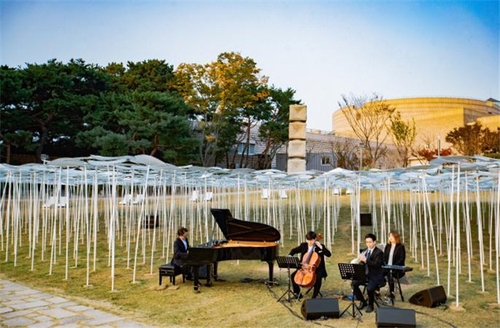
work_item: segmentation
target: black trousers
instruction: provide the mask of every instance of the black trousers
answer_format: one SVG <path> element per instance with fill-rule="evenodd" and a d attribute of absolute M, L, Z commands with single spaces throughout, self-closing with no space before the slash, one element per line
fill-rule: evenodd
<path fill-rule="evenodd" d="M 188 278 L 189 280 L 192 276 L 192 270 L 191 266 L 187 265 L 177 266 L 179 265 L 174 265 L 175 274 L 178 275 L 178 274 L 182 274 Z"/>
<path fill-rule="evenodd" d="M 366 287 L 367 292 L 368 296 L 368 304 L 372 306 L 373 308 L 374 302 L 374 298 L 375 292 L 379 285 L 376 281 L 372 280 L 364 281 L 356 280 L 354 281 L 353 282 L 353 292 L 357 299 L 361 301 L 361 302 L 365 302 L 366 301 L 360 289 L 360 286 L 363 285 L 367 284 Z"/>
<path fill-rule="evenodd" d="M 399 279 L 405 275 L 405 272 L 395 271 L 393 271 L 392 274 L 388 273 L 384 273 L 386 274 L 386 279 L 388 283 L 389 287 L 390 296 L 392 297 L 394 296 L 395 284 L 395 279 Z M 391 278 L 392 275 L 392 280 Z"/>

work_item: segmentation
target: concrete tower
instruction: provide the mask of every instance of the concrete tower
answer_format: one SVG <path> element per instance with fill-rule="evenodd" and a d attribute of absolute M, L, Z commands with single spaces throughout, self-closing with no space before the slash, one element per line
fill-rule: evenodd
<path fill-rule="evenodd" d="M 290 105 L 289 124 L 289 139 L 288 152 L 287 173 L 306 171 L 306 162 L 305 158 L 306 154 L 306 132 L 307 110 L 307 106 L 303 105 Z"/>

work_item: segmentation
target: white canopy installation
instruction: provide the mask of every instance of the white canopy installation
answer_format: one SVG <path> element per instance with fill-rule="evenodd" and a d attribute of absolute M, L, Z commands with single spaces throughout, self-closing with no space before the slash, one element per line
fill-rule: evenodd
<path fill-rule="evenodd" d="M 363 210 L 373 214 L 373 228 L 383 242 L 391 228 L 407 232 L 403 237 L 411 258 L 436 279 L 437 284 L 445 283 L 449 295 L 453 286 L 458 306 L 460 288 L 458 276 L 465 267 L 470 277 L 478 269 L 471 266 L 474 246 L 479 247 L 480 267 L 489 266 L 497 275 L 497 298 L 500 304 L 499 267 L 500 205 L 500 160 L 479 156 L 458 156 L 438 157 L 428 165 L 390 170 L 351 171 L 337 168 L 328 172 L 308 171 L 290 174 L 278 170 L 224 169 L 215 167 L 175 166 L 146 155 L 115 157 L 92 156 L 77 158 L 62 158 L 40 164 L 12 165 L 0 164 L 0 183 L 2 195 L 0 201 L 0 255 L 15 265 L 21 241 L 28 237 L 32 271 L 40 260 L 50 259 L 52 263 L 64 253 L 67 279 L 70 265 L 82 265 L 77 257 L 84 253 L 87 270 L 86 284 L 90 284 L 97 257 L 97 235 L 105 233 L 108 241 L 108 260 L 113 278 L 116 245 L 127 245 L 127 266 L 132 268 L 134 282 L 138 263 L 149 263 L 151 274 L 160 260 L 168 262 L 175 231 L 181 225 L 188 227 L 194 239 L 206 242 L 214 234 L 219 234 L 210 215 L 210 207 L 230 208 L 234 216 L 241 219 L 250 219 L 276 227 L 282 233 L 282 244 L 294 237 L 293 243 L 301 240 L 306 231 L 311 229 L 324 231 L 325 243 L 331 247 L 334 243 L 341 204 L 339 197 L 350 198 L 351 215 L 352 253 L 362 244 L 359 217 Z M 442 283 L 438 259 L 440 255 L 447 255 L 446 281 Z M 471 222 L 477 225 L 478 235 L 472 235 Z M 82 245 L 78 240 L 85 240 L 85 251 L 79 250 Z M 436 272 L 430 272 L 432 261 Z M 479 269 L 484 290 L 484 277 Z"/>

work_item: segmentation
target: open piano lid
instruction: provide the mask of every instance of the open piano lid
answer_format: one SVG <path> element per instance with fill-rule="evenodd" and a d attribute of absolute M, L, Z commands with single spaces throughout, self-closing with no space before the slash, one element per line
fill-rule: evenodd
<path fill-rule="evenodd" d="M 224 235 L 226 240 L 243 241 L 260 241 L 271 242 L 280 240 L 280 235 L 279 231 L 271 226 L 257 222 L 245 221 L 233 218 L 229 209 L 211 209 L 211 212 Z"/>

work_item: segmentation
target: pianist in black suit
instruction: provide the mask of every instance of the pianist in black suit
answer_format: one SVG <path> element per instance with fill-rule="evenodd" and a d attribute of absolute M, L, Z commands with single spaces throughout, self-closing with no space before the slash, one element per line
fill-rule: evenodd
<path fill-rule="evenodd" d="M 319 255 L 321 261 L 317 268 L 315 269 L 316 279 L 314 286 L 312 298 L 316 298 L 320 291 L 322 283 L 323 278 L 327 278 L 327 273 L 325 265 L 325 256 L 330 258 L 331 253 L 326 247 L 317 240 L 317 233 L 311 231 L 306 234 L 306 242 L 301 243 L 300 245 L 294 248 L 290 251 L 289 255 L 292 256 L 296 254 L 301 254 L 301 262 L 303 262 L 304 258 L 308 253 L 310 249 L 311 249 Z M 291 279 L 293 286 L 293 290 L 297 298 L 301 298 L 300 291 L 300 287 L 295 281 L 295 276 L 298 270 L 291 275 Z"/>
<path fill-rule="evenodd" d="M 180 227 L 177 232 L 177 237 L 174 243 L 174 255 L 171 262 L 174 265 L 176 274 L 180 274 L 181 273 L 187 277 L 185 278 L 192 281 L 192 275 L 189 266 L 183 264 L 182 259 L 188 257 L 189 242 L 187 237 L 188 229 L 184 227 Z"/>
<path fill-rule="evenodd" d="M 370 233 L 365 236 L 365 241 L 367 249 L 358 256 L 359 261 L 365 264 L 365 272 L 367 277 L 367 281 L 363 281 L 357 280 L 353 281 L 353 291 L 357 299 L 360 300 L 360 304 L 359 308 L 362 309 L 367 306 L 366 312 L 369 313 L 374 311 L 374 304 L 375 292 L 380 286 L 385 284 L 384 272 L 382 268 L 383 262 L 383 252 L 380 248 L 376 247 L 376 235 Z M 361 291 L 359 285 L 365 285 L 365 283 L 368 296 L 368 304 Z"/>
<path fill-rule="evenodd" d="M 396 231 L 391 231 L 389 235 L 388 243 L 386 245 L 384 251 L 384 265 L 394 265 L 405 266 L 405 257 L 406 255 L 404 246 L 401 242 L 400 234 Z M 394 279 L 388 278 L 389 289 L 391 298 L 394 298 Z M 405 271 L 396 270 L 392 270 L 392 274 L 393 278 L 400 278 L 405 275 Z M 388 272 L 385 273 L 387 276 Z"/>

